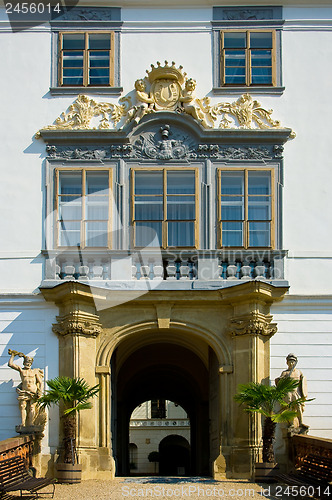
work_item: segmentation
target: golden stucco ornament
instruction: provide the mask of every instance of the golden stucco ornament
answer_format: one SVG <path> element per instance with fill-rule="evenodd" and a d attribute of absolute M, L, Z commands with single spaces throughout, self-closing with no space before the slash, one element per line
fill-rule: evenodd
<path fill-rule="evenodd" d="M 158 61 L 156 66 L 152 65 L 145 78 L 135 80 L 134 104 L 129 95 L 120 99 L 118 104 L 102 102 L 98 102 L 85 95 L 79 95 L 75 102 L 69 107 L 68 111 L 63 113 L 56 119 L 54 124 L 43 128 L 36 135 L 37 139 L 43 130 L 83 130 L 104 129 L 115 128 L 123 118 L 120 130 L 131 122 L 138 124 L 145 115 L 162 111 L 172 112 L 190 116 L 200 123 L 203 128 L 208 129 L 218 128 L 227 129 L 246 129 L 251 130 L 282 129 L 281 122 L 272 118 L 273 110 L 267 110 L 248 93 L 244 94 L 232 103 L 223 102 L 212 105 L 209 97 L 199 98 L 195 96 L 196 82 L 193 78 L 188 78 L 181 65 L 177 68 L 174 61 L 170 66 L 166 60 L 163 66 Z M 289 137 L 294 138 L 296 134 L 292 131 Z"/>

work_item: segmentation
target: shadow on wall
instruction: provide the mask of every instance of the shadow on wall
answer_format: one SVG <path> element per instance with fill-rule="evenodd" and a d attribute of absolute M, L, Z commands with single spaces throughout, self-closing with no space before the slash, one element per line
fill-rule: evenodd
<path fill-rule="evenodd" d="M 21 424 L 21 418 L 17 398 L 16 387 L 20 384 L 21 380 L 19 372 L 8 367 L 9 356 L 8 349 L 16 350 L 34 358 L 32 368 L 40 368 L 44 370 L 44 381 L 58 375 L 58 341 L 55 335 L 51 333 L 51 325 L 54 321 L 54 317 L 51 311 L 38 307 L 21 310 L 17 307 L 4 311 L 0 311 L 0 405 L 1 409 L 0 422 L 0 440 L 6 439 L 17 436 L 15 426 Z M 56 447 L 58 439 L 58 418 L 57 411 L 49 411 L 49 419 L 52 423 L 45 435 L 48 435 L 49 445 L 53 442 Z M 15 357 L 14 363 L 22 367 L 24 358 Z"/>

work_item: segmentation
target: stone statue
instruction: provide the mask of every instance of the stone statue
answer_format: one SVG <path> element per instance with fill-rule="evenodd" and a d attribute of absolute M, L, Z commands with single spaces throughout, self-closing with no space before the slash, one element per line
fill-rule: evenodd
<path fill-rule="evenodd" d="M 122 130 L 126 124 L 133 120 L 137 125 L 145 114 L 154 112 L 154 100 L 146 91 L 146 85 L 143 79 L 138 79 L 135 83 L 136 96 L 137 104 L 128 110 L 127 116 L 125 121 L 121 128 Z"/>
<path fill-rule="evenodd" d="M 8 364 L 9 367 L 12 368 L 20 373 L 21 382 L 16 389 L 18 396 L 18 401 L 21 415 L 22 427 L 32 426 L 37 423 L 35 418 L 38 417 L 38 412 L 36 408 L 37 399 L 42 393 L 42 387 L 44 374 L 42 369 L 36 368 L 35 369 L 31 368 L 34 358 L 27 356 L 20 352 L 8 349 L 8 353 L 10 357 Z M 22 369 L 19 365 L 14 364 L 14 359 L 16 356 L 24 358 Z"/>
<path fill-rule="evenodd" d="M 277 385 L 280 379 L 285 377 L 289 377 L 299 382 L 299 384 L 294 391 L 290 392 L 287 397 L 287 403 L 298 399 L 299 398 L 307 398 L 307 384 L 306 379 L 302 372 L 298 369 L 296 367 L 298 359 L 294 353 L 290 353 L 286 358 L 288 369 L 281 372 L 280 377 L 275 379 L 275 384 Z M 303 418 L 304 404 L 302 404 L 297 407 L 297 416 L 293 422 L 290 426 L 289 430 L 294 433 L 300 433 L 305 434 L 309 431 L 309 427 L 303 423 Z"/>
<path fill-rule="evenodd" d="M 204 128 L 212 128 L 209 124 L 206 119 L 206 115 L 202 108 L 199 104 L 199 101 L 195 100 L 195 95 L 196 81 L 191 78 L 186 80 L 185 87 L 180 98 L 180 102 L 182 103 L 183 109 L 186 113 L 192 116 L 201 123 Z"/>

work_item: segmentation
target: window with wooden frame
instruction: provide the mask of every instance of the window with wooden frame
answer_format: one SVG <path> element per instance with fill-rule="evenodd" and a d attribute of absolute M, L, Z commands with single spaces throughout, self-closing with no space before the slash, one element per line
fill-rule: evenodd
<path fill-rule="evenodd" d="M 222 85 L 227 86 L 276 86 L 276 32 L 273 30 L 248 30 L 244 31 L 240 30 L 229 30 L 220 32 L 221 42 L 221 75 Z"/>
<path fill-rule="evenodd" d="M 58 73 L 60 86 L 81 86 L 86 87 L 113 86 L 114 82 L 114 32 L 63 32 L 59 34 L 59 64 Z"/>
<path fill-rule="evenodd" d="M 85 168 L 78 170 L 68 170 L 56 169 L 56 236 L 57 246 L 62 247 L 105 247 L 110 248 L 111 244 L 110 234 L 111 208 L 110 198 L 111 188 L 111 170 L 98 170 Z"/>
<path fill-rule="evenodd" d="M 163 248 L 176 247 L 194 248 L 198 246 L 198 209 L 197 194 L 198 170 L 185 168 L 179 169 L 172 168 L 148 169 L 138 169 L 132 169 L 132 199 L 131 203 L 133 234 L 133 247 L 159 246 Z"/>
<path fill-rule="evenodd" d="M 274 226 L 275 222 L 274 209 L 274 169 L 260 170 L 252 168 L 232 168 L 232 170 L 219 169 L 218 174 L 218 213 L 219 225 L 220 247 L 251 248 L 274 248 Z"/>

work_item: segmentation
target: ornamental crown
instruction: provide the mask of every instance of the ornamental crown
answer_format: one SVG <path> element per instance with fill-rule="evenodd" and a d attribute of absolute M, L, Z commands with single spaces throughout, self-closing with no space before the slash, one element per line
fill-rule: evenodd
<path fill-rule="evenodd" d="M 148 75 L 149 82 L 152 83 L 156 80 L 161 79 L 166 79 L 177 80 L 181 85 L 185 82 L 186 73 L 182 71 L 183 67 L 180 65 L 177 69 L 173 60 L 171 66 L 168 65 L 168 61 L 165 60 L 165 65 L 161 66 L 160 62 L 157 60 L 157 68 L 151 63 L 151 71 L 145 70 Z"/>

